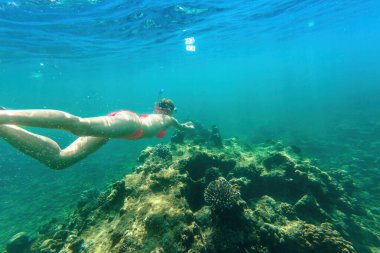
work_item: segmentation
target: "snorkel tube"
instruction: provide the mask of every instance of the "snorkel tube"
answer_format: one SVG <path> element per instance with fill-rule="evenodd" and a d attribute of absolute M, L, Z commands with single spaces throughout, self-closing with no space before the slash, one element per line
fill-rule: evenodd
<path fill-rule="evenodd" d="M 162 96 L 164 92 L 164 90 L 162 87 L 159 91 L 157 101 L 155 103 L 154 108 L 154 112 L 158 114 L 163 114 L 164 112 L 163 110 L 159 108 L 159 105 L 162 99 Z"/>

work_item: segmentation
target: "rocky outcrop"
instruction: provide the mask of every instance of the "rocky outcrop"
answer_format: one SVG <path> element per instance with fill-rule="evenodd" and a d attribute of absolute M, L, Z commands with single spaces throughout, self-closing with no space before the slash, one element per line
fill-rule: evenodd
<path fill-rule="evenodd" d="M 90 252 L 98 253 L 153 252 L 238 252 L 276 253 L 313 252 L 339 253 L 370 252 L 370 245 L 379 247 L 379 239 L 369 226 L 359 226 L 372 218 L 361 206 L 360 201 L 356 198 L 353 180 L 346 177 L 342 181 L 299 156 L 299 152 L 279 144 L 272 145 L 242 146 L 235 139 L 223 140 L 223 145 L 216 145 L 203 130 L 199 135 L 192 133 L 174 139 L 173 143 L 146 148 L 139 158 L 141 165 L 133 168 L 133 172 L 114 184 L 104 193 L 87 192 L 68 221 L 62 223 L 39 237 L 33 244 L 32 251 L 56 253 L 71 252 L 79 253 Z M 367 238 L 366 245 L 361 244 L 363 236 Z"/>

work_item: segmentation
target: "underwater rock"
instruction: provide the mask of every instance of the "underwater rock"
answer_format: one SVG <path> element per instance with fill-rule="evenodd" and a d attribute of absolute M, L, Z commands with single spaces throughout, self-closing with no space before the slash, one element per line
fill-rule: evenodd
<path fill-rule="evenodd" d="M 25 232 L 22 232 L 15 234 L 8 242 L 6 246 L 6 252 L 9 253 L 23 253 L 28 251 L 30 246 L 31 242 L 29 238 Z"/>
<path fill-rule="evenodd" d="M 55 234 L 54 238 L 48 239 L 43 241 L 37 249 L 32 251 L 37 253 L 59 253 L 63 252 L 78 253 L 83 253 L 87 252 L 87 247 L 84 243 L 84 240 L 78 237 L 75 233 L 75 231 L 71 231 L 61 230 Z"/>
<path fill-rule="evenodd" d="M 44 241 L 43 241 L 39 247 L 37 252 L 46 253 L 58 253 L 63 248 L 65 243 L 61 241 L 57 241 L 53 239 L 48 239 Z"/>
<path fill-rule="evenodd" d="M 159 145 L 148 148 L 141 153 L 140 164 L 129 174 L 114 184 L 105 193 L 97 194 L 91 190 L 84 192 L 73 214 L 62 225 L 51 224 L 33 244 L 32 253 L 101 252 L 108 253 L 142 252 L 197 252 L 220 253 L 227 252 L 280 253 L 352 253 L 356 252 L 369 253 L 369 247 L 375 247 L 378 243 L 378 236 L 373 230 L 372 226 L 376 221 L 365 208 L 357 208 L 360 203 L 360 195 L 347 175 L 327 172 L 313 165 L 310 161 L 297 155 L 288 147 L 280 143 L 241 146 L 236 139 L 225 140 L 223 150 L 211 145 L 197 145 L 193 139 L 187 139 L 188 135 L 194 134 L 194 138 L 199 138 L 193 133 L 187 133 L 183 144 Z M 204 139 L 209 140 L 210 132 Z"/>
<path fill-rule="evenodd" d="M 79 253 L 81 251 L 82 247 L 83 243 L 84 245 L 84 240 L 82 239 L 77 239 L 75 240 L 71 243 L 70 243 L 68 247 L 71 251 L 73 253 Z"/>
<path fill-rule="evenodd" d="M 267 223 L 270 224 L 283 224 L 287 222 L 286 216 L 284 215 L 283 210 L 281 207 L 281 202 L 277 201 L 269 196 L 265 195 L 258 199 L 257 202 L 252 205 L 253 211 L 253 216 L 254 214 L 256 220 L 261 224 Z"/>
<path fill-rule="evenodd" d="M 220 134 L 219 129 L 216 125 L 213 125 L 211 129 L 211 134 L 210 139 L 214 146 L 215 145 L 217 147 L 221 148 L 223 147 L 223 143 L 222 138 Z"/>
<path fill-rule="evenodd" d="M 183 144 L 184 142 L 185 136 L 185 132 L 180 130 L 176 130 L 171 137 L 171 143 L 178 144 Z"/>
<path fill-rule="evenodd" d="M 319 226 L 297 222 L 286 228 L 287 229 L 282 230 L 284 238 L 284 243 L 283 248 L 287 250 L 284 252 L 303 252 L 318 253 L 322 252 L 327 253 L 357 253 L 350 242 L 342 238 L 338 231 L 334 230 L 331 224 L 327 223 L 323 223 Z"/>
<path fill-rule="evenodd" d="M 149 253 L 165 253 L 165 251 L 162 247 L 158 247 L 156 248 Z"/>
<path fill-rule="evenodd" d="M 169 173 L 168 173 L 165 171 L 161 171 L 157 173 L 151 175 L 149 179 L 151 181 L 149 185 L 150 189 L 155 192 L 160 191 L 162 191 L 178 183 L 178 180 L 182 180 L 178 177 L 174 177 Z"/>
<path fill-rule="evenodd" d="M 257 225 L 252 215 L 252 210 L 244 208 L 243 202 L 238 202 L 238 205 L 234 206 L 233 209 L 228 209 L 221 213 L 211 213 L 212 218 L 211 233 L 207 237 L 207 252 L 253 252 L 257 252 L 253 250 L 260 240 L 260 234 L 259 236 Z"/>
<path fill-rule="evenodd" d="M 283 202 L 279 204 L 278 209 L 283 217 L 284 217 L 288 220 L 295 220 L 296 218 L 296 212 L 291 204 Z"/>
<path fill-rule="evenodd" d="M 200 122 L 194 121 L 193 124 L 194 124 L 194 128 L 193 131 L 186 131 L 186 138 L 189 139 L 193 140 L 194 144 L 205 144 L 210 137 L 210 133 Z"/>
<path fill-rule="evenodd" d="M 99 195 L 97 199 L 97 206 L 101 206 L 106 202 L 107 198 L 110 193 L 110 191 L 105 191 L 100 194 Z"/>
<path fill-rule="evenodd" d="M 206 170 L 204 175 L 205 179 L 206 182 L 210 182 L 216 180 L 220 177 L 222 176 L 222 174 L 220 170 L 218 170 L 220 169 L 216 167 L 212 167 L 207 169 Z"/>
<path fill-rule="evenodd" d="M 183 144 L 185 139 L 186 140 L 191 140 L 193 144 L 198 145 L 204 145 L 209 147 L 213 147 L 222 148 L 223 146 L 223 140 L 221 136 L 219 128 L 215 125 L 211 125 L 211 130 L 206 129 L 202 124 L 198 122 L 194 122 L 194 129 L 185 131 L 176 131 L 173 135 L 171 141 L 172 143 L 179 144 Z"/>
<path fill-rule="evenodd" d="M 167 160 L 171 160 L 172 156 L 170 149 L 168 145 L 160 144 L 159 144 L 154 147 L 148 147 L 141 152 L 137 160 L 139 162 L 144 162 L 149 158 L 155 158 Z"/>
<path fill-rule="evenodd" d="M 62 241 L 66 240 L 70 233 L 70 231 L 66 230 L 60 230 L 58 231 L 54 234 L 53 239 L 57 240 L 61 240 Z"/>
<path fill-rule="evenodd" d="M 326 212 L 322 209 L 317 201 L 314 196 L 310 194 L 306 194 L 299 200 L 298 200 L 294 206 L 294 208 L 296 211 L 299 217 L 302 217 L 308 220 L 308 217 L 315 217 L 318 219 L 322 219 L 327 217 L 327 216 Z"/>
<path fill-rule="evenodd" d="M 202 208 L 195 212 L 194 211 L 195 221 L 202 227 L 210 227 L 212 224 L 211 211 L 209 207 L 205 206 L 202 207 Z"/>
<path fill-rule="evenodd" d="M 99 195 L 99 191 L 97 189 L 93 188 L 86 190 L 81 193 L 80 198 L 77 204 L 78 207 L 82 207 L 90 202 L 95 200 L 97 199 Z"/>
<path fill-rule="evenodd" d="M 125 237 L 117 252 L 118 253 L 133 253 L 139 251 L 137 250 L 141 250 L 141 246 L 137 243 L 131 238 L 127 237 Z"/>
<path fill-rule="evenodd" d="M 189 178 L 186 184 L 182 189 L 182 195 L 185 196 L 185 197 L 190 209 L 193 211 L 196 211 L 200 209 L 204 204 L 204 189 L 206 188 L 206 184 L 203 178 L 196 181 L 190 179 Z"/>
<path fill-rule="evenodd" d="M 330 175 L 339 181 L 342 185 L 344 189 L 347 193 L 352 194 L 357 190 L 357 186 L 355 185 L 354 180 L 350 174 L 346 171 L 339 169 L 340 170 L 335 170 L 330 172 Z"/>
<path fill-rule="evenodd" d="M 121 181 L 116 182 L 112 185 L 112 189 L 110 193 L 107 197 L 104 204 L 103 205 L 104 207 L 108 207 L 113 205 L 117 202 L 122 200 L 126 192 L 125 183 L 122 179 Z"/>
<path fill-rule="evenodd" d="M 52 234 L 56 231 L 58 224 L 58 219 L 54 218 L 48 222 L 40 227 L 38 230 L 38 232 L 39 234 L 48 236 Z"/>
<path fill-rule="evenodd" d="M 284 243 L 284 238 L 283 238 L 281 233 L 280 232 L 280 227 L 277 226 L 269 223 L 264 223 L 260 226 L 259 231 L 260 229 L 260 237 L 263 244 L 268 245 L 269 245 L 274 248 L 277 247 L 283 243 Z"/>
<path fill-rule="evenodd" d="M 153 148 L 152 147 L 148 147 L 146 148 L 142 151 L 141 152 L 137 160 L 139 162 L 145 162 L 145 161 L 151 154 L 153 150 Z"/>
<path fill-rule="evenodd" d="M 285 169 L 286 170 L 293 168 L 294 168 L 295 164 L 287 154 L 283 152 L 279 152 L 270 156 L 263 161 L 263 164 L 266 168 L 273 169 L 280 167 Z"/>
<path fill-rule="evenodd" d="M 111 239 L 112 245 L 113 246 L 114 246 L 118 243 L 119 243 L 123 236 L 123 235 L 124 234 L 119 231 L 115 231 L 117 232 L 113 232 L 110 239 Z"/>
<path fill-rule="evenodd" d="M 222 175 L 226 176 L 228 172 L 232 170 L 236 166 L 236 161 L 232 159 L 229 159 L 222 155 L 216 155 L 210 154 L 206 152 L 195 152 L 187 159 L 181 160 L 181 169 L 180 167 L 181 172 L 187 172 L 192 180 L 198 180 L 204 177 L 207 169 L 214 167 L 219 169 Z"/>

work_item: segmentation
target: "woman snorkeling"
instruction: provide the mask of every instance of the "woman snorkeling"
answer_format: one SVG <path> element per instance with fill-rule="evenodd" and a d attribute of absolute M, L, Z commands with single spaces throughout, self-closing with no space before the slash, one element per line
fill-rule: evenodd
<path fill-rule="evenodd" d="M 184 129 L 189 129 L 194 128 L 192 122 L 180 123 L 172 116 L 175 109 L 173 102 L 169 99 L 161 99 L 155 106 L 155 113 L 151 114 L 143 114 L 139 115 L 129 110 L 123 110 L 111 113 L 106 116 L 83 118 L 61 111 L 55 110 L 7 110 L 3 108 L 0 111 L 0 137 L 20 151 L 36 159 L 47 166 L 53 169 L 58 170 L 66 168 L 81 160 L 97 150 L 112 138 L 122 138 L 135 140 L 137 139 L 155 137 L 162 138 L 165 134 L 165 130 L 169 128 Z M 79 137 L 65 149 L 61 149 L 59 145 L 50 138 L 33 133 L 22 128 L 19 126 L 28 126 L 55 129 L 59 129 L 70 132 Z"/>

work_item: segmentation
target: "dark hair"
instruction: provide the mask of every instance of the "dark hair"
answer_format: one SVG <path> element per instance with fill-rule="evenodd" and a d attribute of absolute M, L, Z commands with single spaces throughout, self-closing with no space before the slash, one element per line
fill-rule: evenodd
<path fill-rule="evenodd" d="M 162 99 L 156 103 L 155 110 L 157 113 L 161 113 L 169 115 L 172 115 L 175 109 L 175 106 L 172 100 L 170 99 L 164 98 Z"/>

